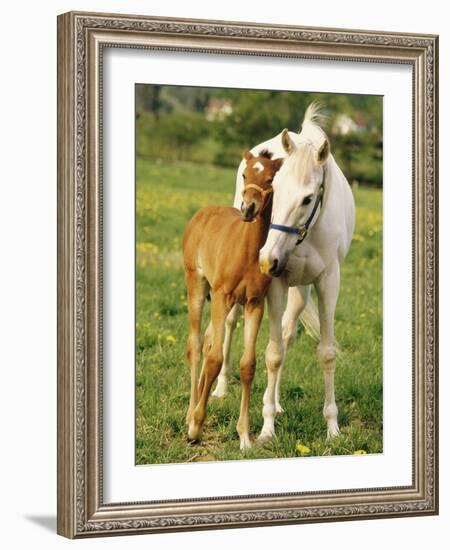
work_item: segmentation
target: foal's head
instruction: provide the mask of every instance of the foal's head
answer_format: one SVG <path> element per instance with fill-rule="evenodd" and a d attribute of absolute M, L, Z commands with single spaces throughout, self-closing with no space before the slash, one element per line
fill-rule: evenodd
<path fill-rule="evenodd" d="M 278 159 L 272 160 L 272 153 L 266 150 L 261 151 L 258 156 L 254 156 L 248 149 L 244 154 L 244 158 L 246 161 L 246 167 L 243 173 L 244 185 L 242 196 L 241 212 L 243 221 L 252 221 L 264 208 L 268 203 L 272 189 L 272 182 L 276 173 L 282 165 L 283 159 Z"/>

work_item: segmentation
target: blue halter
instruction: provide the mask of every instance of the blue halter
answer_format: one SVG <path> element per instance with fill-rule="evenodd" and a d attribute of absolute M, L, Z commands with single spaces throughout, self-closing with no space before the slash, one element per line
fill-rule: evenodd
<path fill-rule="evenodd" d="M 296 244 L 297 245 L 301 244 L 307 236 L 309 228 L 319 207 L 322 206 L 324 188 L 322 183 L 318 194 L 312 211 L 306 222 L 302 225 L 298 227 L 281 225 L 277 224 L 270 224 L 269 229 L 274 229 L 282 232 L 299 235 Z"/>

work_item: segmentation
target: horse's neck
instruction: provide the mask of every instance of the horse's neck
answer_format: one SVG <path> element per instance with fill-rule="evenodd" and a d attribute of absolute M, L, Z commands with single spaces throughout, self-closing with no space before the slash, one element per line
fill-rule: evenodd
<path fill-rule="evenodd" d="M 315 236 L 318 236 L 321 247 L 325 241 L 334 247 L 337 239 L 339 249 L 347 251 L 351 241 L 354 227 L 354 202 L 351 190 L 347 180 L 337 164 L 331 154 L 327 162 L 324 189 L 323 205 L 311 232 L 310 244 L 314 246 L 318 245 Z"/>

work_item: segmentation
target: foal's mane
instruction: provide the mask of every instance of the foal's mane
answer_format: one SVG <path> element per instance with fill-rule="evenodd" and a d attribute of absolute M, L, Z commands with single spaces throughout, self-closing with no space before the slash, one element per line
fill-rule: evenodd
<path fill-rule="evenodd" d="M 269 149 L 263 148 L 257 155 L 258 157 L 262 157 L 270 160 L 272 159 L 273 153 L 268 150 Z"/>

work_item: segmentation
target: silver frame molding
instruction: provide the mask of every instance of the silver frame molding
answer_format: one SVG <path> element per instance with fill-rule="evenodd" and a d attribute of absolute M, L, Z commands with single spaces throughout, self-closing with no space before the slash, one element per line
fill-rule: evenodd
<path fill-rule="evenodd" d="M 57 529 L 59 534 L 72 538 L 92 536 L 222 528 L 438 514 L 438 187 L 437 159 L 438 149 L 438 36 L 244 23 L 71 12 L 58 16 L 58 516 Z M 102 83 L 102 52 L 104 47 L 124 47 L 210 53 L 409 64 L 413 69 L 413 244 L 413 395 L 414 399 L 413 434 L 413 485 L 406 487 L 225 497 L 157 502 L 126 503 L 105 504 L 102 495 Z"/>

